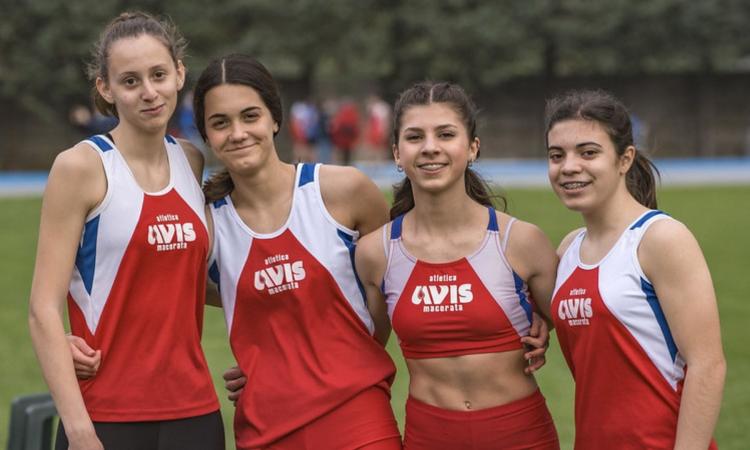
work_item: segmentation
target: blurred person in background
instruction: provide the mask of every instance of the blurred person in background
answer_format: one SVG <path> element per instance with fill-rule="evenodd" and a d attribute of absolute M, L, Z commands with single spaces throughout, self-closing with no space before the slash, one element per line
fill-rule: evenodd
<path fill-rule="evenodd" d="M 117 125 L 118 121 L 116 117 L 104 115 L 96 109 L 92 112 L 90 108 L 81 104 L 77 104 L 72 106 L 69 112 L 69 120 L 71 124 L 87 136 L 94 134 L 101 134 L 111 131 Z"/>
<path fill-rule="evenodd" d="M 317 107 L 313 102 L 305 100 L 306 101 L 297 101 L 292 104 L 290 111 L 291 133 L 293 146 L 292 151 L 295 162 L 313 162 L 317 160 L 315 148 L 315 142 L 318 138 L 320 123 L 320 114 Z"/>
<path fill-rule="evenodd" d="M 373 94 L 366 99 L 366 106 L 367 116 L 364 136 L 365 138 L 365 146 L 369 157 L 379 160 L 389 157 L 389 137 L 391 121 L 391 109 L 390 105 L 377 95 Z"/>
<path fill-rule="evenodd" d="M 698 243 L 686 226 L 656 208 L 656 170 L 650 160 L 635 147 L 631 120 L 623 103 L 604 91 L 574 91 L 549 100 L 546 111 L 546 138 L 550 184 L 564 205 L 582 216 L 585 227 L 571 232 L 557 248 L 560 259 L 551 311 L 560 345 L 575 380 L 575 449 L 696 449 L 717 448 L 711 437 L 719 414 L 726 367 L 722 347 L 717 304 L 709 270 Z"/>
<path fill-rule="evenodd" d="M 53 164 L 43 198 L 37 255 L 30 297 L 29 324 L 34 347 L 61 420 L 56 443 L 56 449 L 224 449 L 224 432 L 217 398 L 200 344 L 209 240 L 199 180 L 204 166 L 201 153 L 187 142 L 179 142 L 165 134 L 186 76 L 182 60 L 185 43 L 174 26 L 142 12 L 123 13 L 106 26 L 95 48 L 89 74 L 94 81 L 97 109 L 120 120 L 107 135 L 96 135 L 59 154 Z M 62 316 L 66 298 L 72 333 L 78 336 L 70 348 L 66 339 Z M 82 361 L 98 370 L 95 376 L 77 382 L 75 368 Z"/>
<path fill-rule="evenodd" d="M 354 151 L 360 136 L 360 118 L 358 109 L 356 103 L 350 100 L 343 100 L 339 105 L 329 124 L 329 129 L 331 141 L 337 150 L 339 163 L 346 166 L 351 164 Z"/>

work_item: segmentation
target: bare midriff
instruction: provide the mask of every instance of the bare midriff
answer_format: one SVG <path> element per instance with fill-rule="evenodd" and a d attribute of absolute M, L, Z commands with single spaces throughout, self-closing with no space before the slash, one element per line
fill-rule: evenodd
<path fill-rule="evenodd" d="M 533 376 L 523 373 L 527 362 L 523 357 L 524 349 L 512 350 L 514 351 L 422 359 L 407 359 L 406 363 L 410 374 L 409 392 L 411 396 L 427 404 L 450 410 L 469 411 L 489 408 L 506 404 L 527 397 L 536 391 L 537 385 Z"/>

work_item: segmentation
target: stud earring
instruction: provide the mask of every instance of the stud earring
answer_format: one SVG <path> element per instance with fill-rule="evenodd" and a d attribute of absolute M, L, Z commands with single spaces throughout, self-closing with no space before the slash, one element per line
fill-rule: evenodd
<path fill-rule="evenodd" d="M 400 173 L 402 173 L 404 170 L 402 166 L 401 165 L 397 165 L 397 171 Z"/>

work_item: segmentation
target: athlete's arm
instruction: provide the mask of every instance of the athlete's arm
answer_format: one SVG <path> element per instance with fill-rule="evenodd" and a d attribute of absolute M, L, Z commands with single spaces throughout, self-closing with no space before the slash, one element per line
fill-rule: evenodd
<path fill-rule="evenodd" d="M 524 373 L 531 374 L 543 366 L 547 360 L 545 356 L 549 341 L 549 331 L 552 327 L 549 312 L 549 306 L 554 286 L 558 259 L 546 235 L 535 225 L 521 221 L 516 221 L 510 229 L 510 234 L 507 239 L 506 257 L 514 270 L 528 285 L 531 298 L 537 311 L 543 316 L 543 325 L 534 313 L 530 334 L 521 338 L 528 350 L 523 356 L 529 363 Z"/>
<path fill-rule="evenodd" d="M 386 303 L 380 287 L 386 269 L 386 260 L 382 240 L 382 229 L 378 229 L 360 239 L 355 254 L 355 265 L 366 295 L 368 308 L 375 324 L 375 338 L 385 347 L 391 330 L 390 321 L 388 317 Z"/>
<path fill-rule="evenodd" d="M 706 449 L 709 445 L 719 413 L 726 369 L 721 340 L 718 309 L 709 269 L 698 244 L 691 232 L 681 223 L 669 219 L 654 223 L 646 232 L 638 250 L 639 261 L 644 272 L 653 285 L 676 345 L 687 366 L 679 413 L 675 449 Z"/>
<path fill-rule="evenodd" d="M 218 307 L 223 307 L 218 289 L 218 287 L 209 276 L 206 284 L 205 303 L 208 305 Z M 208 252 L 209 258 L 209 267 L 212 262 L 212 258 L 214 241 L 213 237 L 214 235 L 214 227 L 213 218 L 210 207 L 206 205 L 205 212 L 209 242 L 209 248 Z"/>
<path fill-rule="evenodd" d="M 320 172 L 320 183 L 322 196 L 326 207 L 335 220 L 349 228 L 356 230 L 363 236 L 380 227 L 388 221 L 388 207 L 384 195 L 374 183 L 365 175 L 355 168 L 329 165 L 322 165 Z"/>
<path fill-rule="evenodd" d="M 528 361 L 528 366 L 524 368 L 524 372 L 529 375 L 540 369 L 546 362 L 546 352 L 549 346 L 549 328 L 546 321 L 540 316 L 536 312 L 532 312 L 532 322 L 528 336 L 522 336 L 521 341 L 527 350 L 524 354 L 524 359 Z"/>
<path fill-rule="evenodd" d="M 199 185 L 202 185 L 204 165 L 204 157 L 201 151 L 197 148 L 188 140 L 179 138 L 181 139 L 177 139 L 183 150 L 190 164 L 197 181 Z"/>
<path fill-rule="evenodd" d="M 550 303 L 555 282 L 558 258 L 548 238 L 537 226 L 523 221 L 516 221 L 511 228 L 506 251 L 508 261 L 516 272 L 528 285 L 531 296 L 537 309 L 551 328 Z"/>
<path fill-rule="evenodd" d="M 86 410 L 76 378 L 70 349 L 63 325 L 63 312 L 76 254 L 87 214 L 103 199 L 106 191 L 106 181 L 100 159 L 88 145 L 80 144 L 57 156 L 50 172 L 42 203 L 37 253 L 30 297 L 29 324 L 32 342 L 43 372 L 72 448 L 101 449 L 101 444 L 96 436 L 92 422 Z"/>

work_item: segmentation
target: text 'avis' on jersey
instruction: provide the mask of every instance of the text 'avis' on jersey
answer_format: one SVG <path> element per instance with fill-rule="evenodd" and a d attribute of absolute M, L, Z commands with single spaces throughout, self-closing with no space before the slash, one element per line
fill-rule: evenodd
<path fill-rule="evenodd" d="M 305 278 L 306 274 L 302 261 L 298 260 L 274 265 L 255 271 L 253 280 L 255 289 L 259 291 L 266 289 L 269 294 L 273 295 L 281 292 L 299 288 L 299 282 Z M 281 261 L 289 261 L 289 255 L 277 255 L 273 257 L 266 258 L 265 263 L 270 264 Z"/>
<path fill-rule="evenodd" d="M 180 223 L 178 214 L 160 214 L 154 218 L 157 223 L 148 225 L 147 232 L 147 241 L 149 245 L 155 245 L 157 251 L 166 251 L 187 249 L 187 242 L 192 242 L 196 240 L 196 233 L 192 222 Z M 167 221 L 171 223 L 162 223 Z"/>
<path fill-rule="evenodd" d="M 412 294 L 411 300 L 414 305 L 423 305 L 423 312 L 434 312 L 463 311 L 463 304 L 470 303 L 473 299 L 472 285 L 469 283 L 458 285 L 454 284 L 446 285 L 416 285 Z"/>
<path fill-rule="evenodd" d="M 558 306 L 558 315 L 560 319 L 567 320 L 570 326 L 589 325 L 589 319 L 593 317 L 593 312 L 591 304 L 592 300 L 591 297 L 585 297 L 586 289 L 580 288 L 570 289 L 569 294 L 570 298 L 561 299 Z"/>

